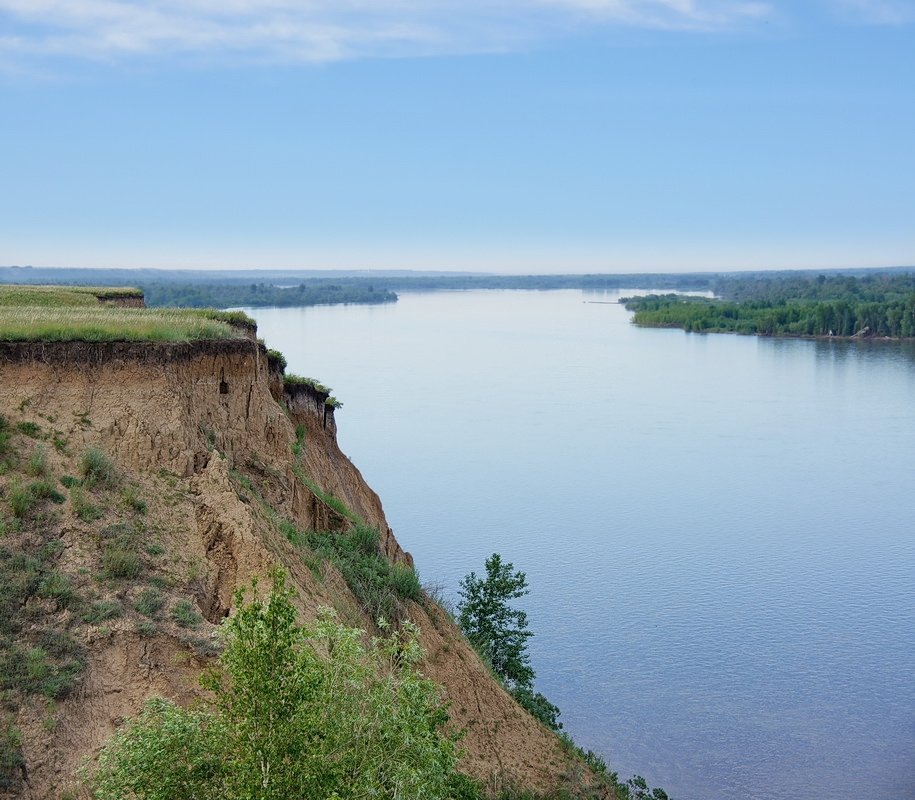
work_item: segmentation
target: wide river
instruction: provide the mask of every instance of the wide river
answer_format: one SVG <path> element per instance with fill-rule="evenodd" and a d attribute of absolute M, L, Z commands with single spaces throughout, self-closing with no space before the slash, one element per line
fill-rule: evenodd
<path fill-rule="evenodd" d="M 616 293 L 475 291 L 405 295 L 392 305 L 251 310 L 268 345 L 286 353 L 291 371 L 321 379 L 346 405 L 338 414 L 340 444 L 379 493 L 399 541 L 414 554 L 421 578 L 455 596 L 459 579 L 496 551 L 528 575 L 531 652 L 539 689 L 561 708 L 565 728 L 582 746 L 599 751 L 624 778 L 638 772 L 679 800 L 788 800 L 849 797 L 892 800 L 915 797 L 915 350 L 911 344 L 782 340 L 635 328 Z"/>

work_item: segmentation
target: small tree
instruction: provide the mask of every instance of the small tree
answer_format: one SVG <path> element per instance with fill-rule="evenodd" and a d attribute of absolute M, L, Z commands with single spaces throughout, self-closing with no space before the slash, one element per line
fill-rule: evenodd
<path fill-rule="evenodd" d="M 268 600 L 245 603 L 225 624 L 226 650 L 204 684 L 213 692 L 213 702 L 190 711 L 162 698 L 149 701 L 139 717 L 129 722 L 101 752 L 93 788 L 95 797 L 104 800 L 283 800 L 294 798 L 325 798 L 339 800 L 413 798 L 430 800 L 449 797 L 466 782 L 454 769 L 457 757 L 455 737 L 442 731 L 447 718 L 437 685 L 421 677 L 416 668 L 421 655 L 415 627 L 406 622 L 396 634 L 363 644 L 363 631 L 342 627 L 328 611 L 313 625 L 297 626 L 295 609 L 279 575 Z"/>
<path fill-rule="evenodd" d="M 459 593 L 462 599 L 458 606 L 460 627 L 478 652 L 488 661 L 494 671 L 511 690 L 530 688 L 534 677 L 527 651 L 527 640 L 534 634 L 527 630 L 527 617 L 525 612 L 511 606 L 509 602 L 528 594 L 526 575 L 520 571 L 515 571 L 511 563 L 503 563 L 499 554 L 495 553 L 485 561 L 486 577 L 480 579 L 473 571 L 461 581 Z"/>

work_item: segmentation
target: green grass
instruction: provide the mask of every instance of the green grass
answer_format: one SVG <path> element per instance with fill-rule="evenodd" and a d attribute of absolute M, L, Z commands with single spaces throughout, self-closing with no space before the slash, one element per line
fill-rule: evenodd
<path fill-rule="evenodd" d="M 102 555 L 102 566 L 105 577 L 117 579 L 134 579 L 139 576 L 142 566 L 138 553 L 118 542 L 112 542 L 105 546 Z"/>
<path fill-rule="evenodd" d="M 123 614 L 123 608 L 121 603 L 115 599 L 101 599 L 93 602 L 88 609 L 83 615 L 82 620 L 89 624 L 93 624 L 121 617 Z"/>
<path fill-rule="evenodd" d="M 17 423 L 16 428 L 19 432 L 32 438 L 38 439 L 43 438 L 44 434 L 40 426 L 33 422 L 26 422 L 25 421 Z"/>
<path fill-rule="evenodd" d="M 116 484 L 118 480 L 117 470 L 113 462 L 98 448 L 90 448 L 84 452 L 81 458 L 79 467 L 86 486 L 90 488 L 100 487 L 105 488 L 110 488 Z"/>
<path fill-rule="evenodd" d="M 37 444 L 33 450 L 25 465 L 25 473 L 34 477 L 47 477 L 49 474 L 49 468 L 46 450 L 42 444 Z"/>
<path fill-rule="evenodd" d="M 316 379 L 297 375 L 293 373 L 287 373 L 284 377 L 284 388 L 288 389 L 292 389 L 300 387 L 308 387 L 319 393 L 330 395 L 331 389 Z"/>
<path fill-rule="evenodd" d="M 137 612 L 150 618 L 165 606 L 165 599 L 160 591 L 154 587 L 148 587 L 143 589 L 134 603 L 134 607 Z"/>
<path fill-rule="evenodd" d="M 0 305 L 0 341 L 78 341 L 91 342 L 114 341 L 147 341 L 180 342 L 207 339 L 230 339 L 245 338 L 245 332 L 238 327 L 248 328 L 255 323 L 241 312 L 221 312 L 210 310 L 125 308 L 113 306 L 87 306 L 43 307 L 8 305 Z"/>
<path fill-rule="evenodd" d="M 148 506 L 146 502 L 140 495 L 140 488 L 134 484 L 127 484 L 122 491 L 122 499 L 128 508 L 137 514 L 144 514 L 148 511 Z"/>
<path fill-rule="evenodd" d="M 202 617 L 191 602 L 187 600 L 180 600 L 172 607 L 171 614 L 172 619 L 181 627 L 188 628 L 194 628 L 200 625 L 202 621 Z"/>
<path fill-rule="evenodd" d="M 18 519 L 23 519 L 28 516 L 35 502 L 35 499 L 28 487 L 18 483 L 9 486 L 8 499 L 13 515 Z"/>
<path fill-rule="evenodd" d="M 422 591 L 416 571 L 406 565 L 390 563 L 380 551 L 380 532 L 367 526 L 358 525 L 346 532 L 309 532 L 300 534 L 308 548 L 330 561 L 336 566 L 359 601 L 363 610 L 374 620 L 383 619 L 392 623 L 402 618 L 403 601 L 419 601 L 422 597 Z"/>
<path fill-rule="evenodd" d="M 41 597 L 55 601 L 59 609 L 63 608 L 67 608 L 73 603 L 76 598 L 76 594 L 68 577 L 56 571 L 52 571 L 45 575 L 41 580 L 37 589 L 37 594 Z"/>
<path fill-rule="evenodd" d="M 0 790 L 18 790 L 21 784 L 20 773 L 21 768 L 26 763 L 21 749 L 23 740 L 21 732 L 5 714 L 0 721 Z"/>
<path fill-rule="evenodd" d="M 101 509 L 93 503 L 85 490 L 79 485 L 73 485 L 70 489 L 71 506 L 75 515 L 81 520 L 85 522 L 91 522 L 98 519 L 103 515 Z"/>

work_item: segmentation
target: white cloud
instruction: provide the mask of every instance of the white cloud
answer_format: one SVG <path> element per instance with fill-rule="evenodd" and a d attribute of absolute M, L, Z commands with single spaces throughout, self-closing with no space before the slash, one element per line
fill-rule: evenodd
<path fill-rule="evenodd" d="M 572 26 L 591 24 L 670 29 L 723 29 L 768 15 L 771 6 L 757 0 L 462 0 L 207 0 L 0 0 L 0 56 L 34 57 L 69 56 L 107 60 L 141 55 L 184 54 L 216 58 L 243 55 L 250 58 L 289 61 L 329 61 L 371 55 L 401 55 L 491 51 L 517 47 L 519 43 L 548 38 Z"/>
<path fill-rule="evenodd" d="M 903 25 L 908 23 L 915 22 L 915 0 L 835 0 L 839 10 L 849 14 L 854 18 L 870 24 L 885 25 Z"/>

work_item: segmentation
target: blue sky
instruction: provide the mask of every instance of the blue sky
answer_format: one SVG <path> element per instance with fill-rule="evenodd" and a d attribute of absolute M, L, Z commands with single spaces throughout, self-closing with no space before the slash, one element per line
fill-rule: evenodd
<path fill-rule="evenodd" d="M 728 2 L 712 0 L 310 0 L 0 0 L 0 264 L 97 266 L 464 269 L 507 272 L 656 271 L 912 265 L 915 256 L 915 0 L 828 0 Z"/>

